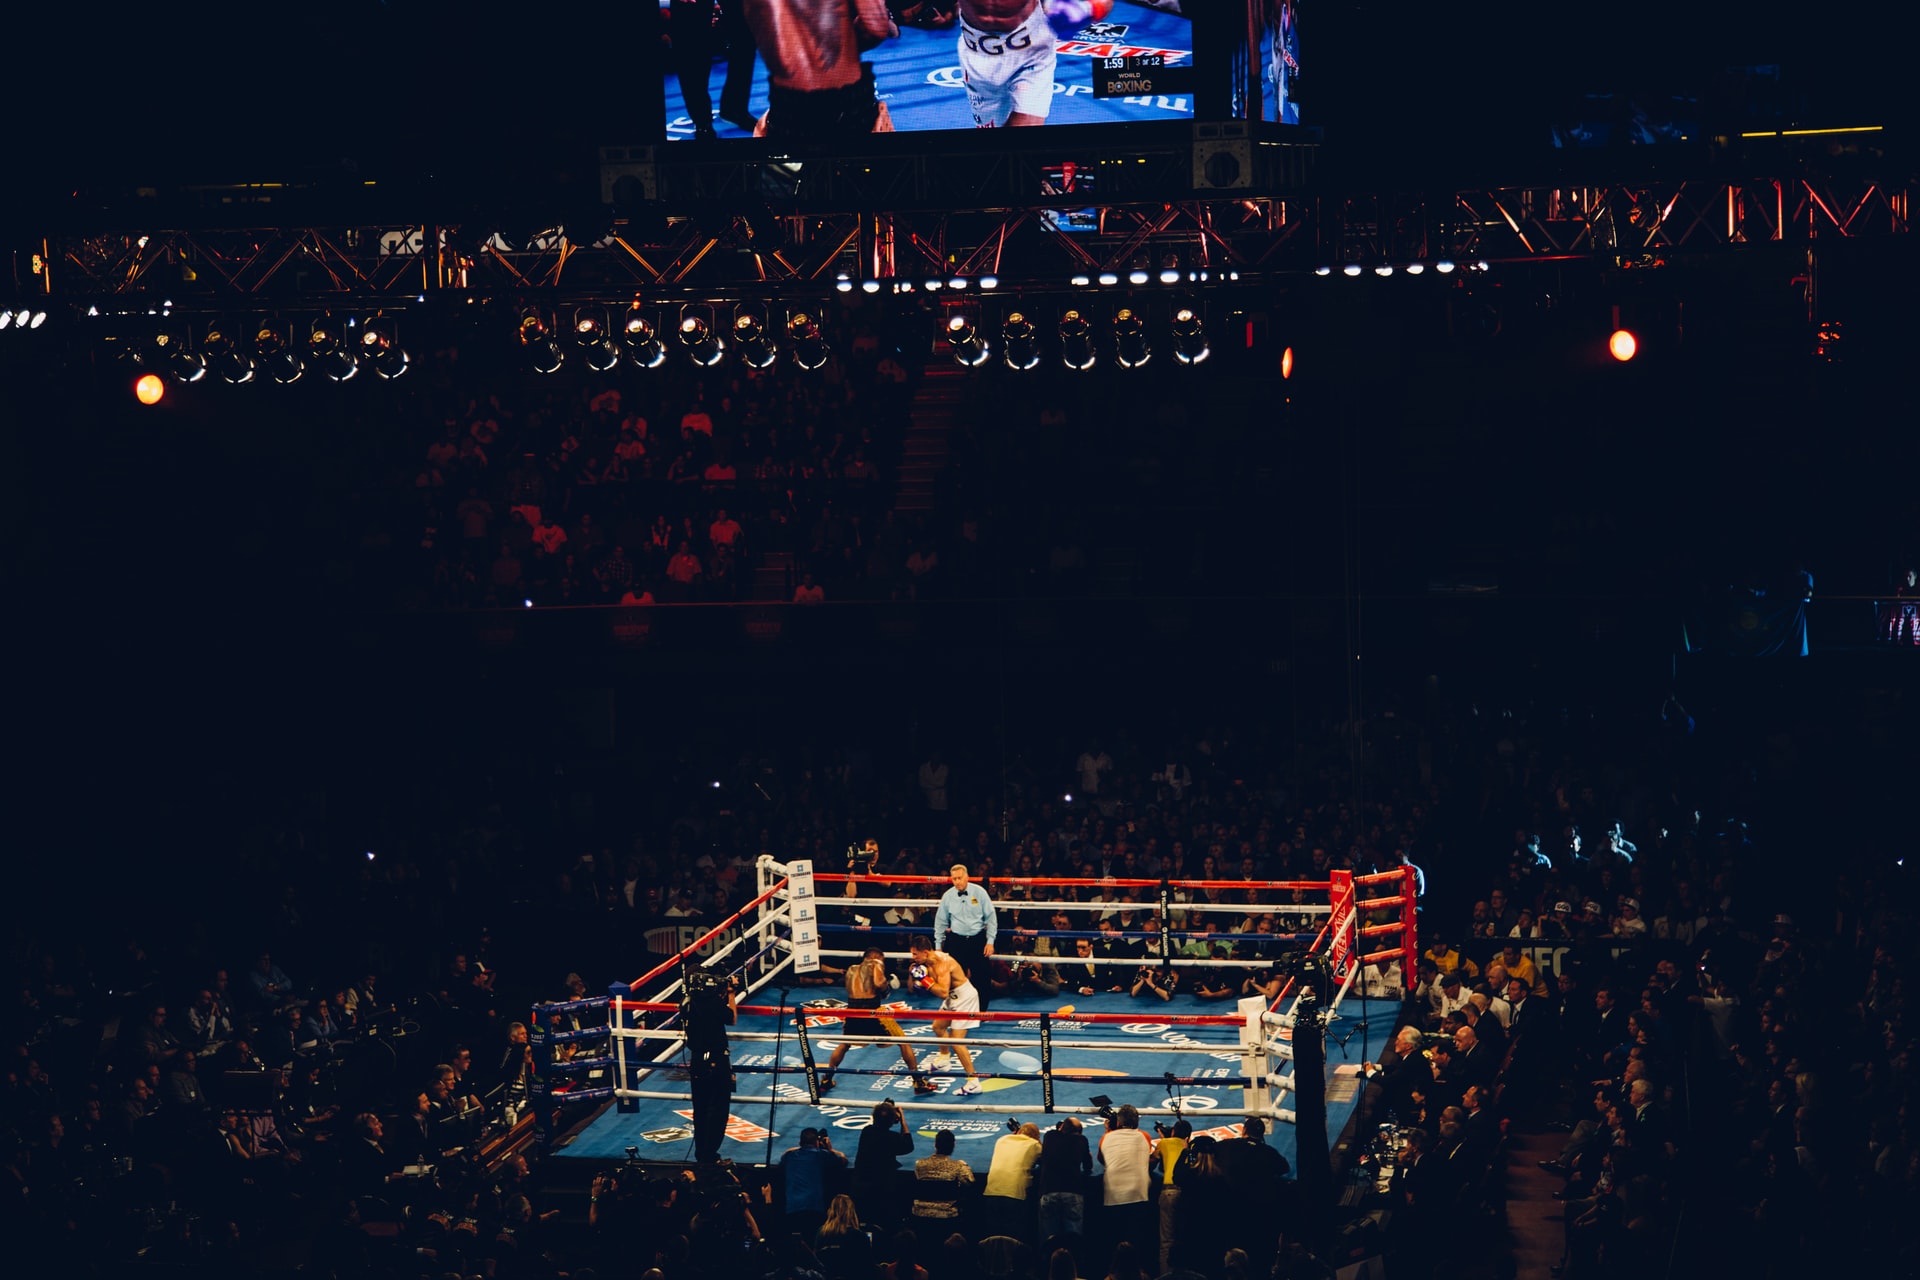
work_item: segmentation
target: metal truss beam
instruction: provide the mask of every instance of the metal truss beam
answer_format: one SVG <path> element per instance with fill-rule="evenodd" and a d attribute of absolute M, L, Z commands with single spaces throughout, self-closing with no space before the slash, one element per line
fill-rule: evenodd
<path fill-rule="evenodd" d="M 1067 233 L 1047 214 L 1062 202 L 826 213 L 720 213 L 620 222 L 579 243 L 557 227 L 512 244 L 487 227 L 415 223 L 257 228 L 161 227 L 47 240 L 47 296 L 76 302 L 166 296 L 181 306 L 318 307 L 449 291 L 562 298 L 693 297 L 760 290 L 818 292 L 837 282 L 891 277 L 906 281 L 993 274 L 1007 287 L 1060 287 L 1075 275 L 1165 267 L 1257 278 L 1327 265 L 1439 259 L 1518 261 L 1575 257 L 1632 260 L 1733 250 L 1752 245 L 1905 235 L 1910 230 L 1911 182 L 1801 177 L 1734 181 L 1690 179 L 1628 185 L 1491 187 L 1447 192 L 1204 196 L 1172 201 L 1101 199 L 1097 233 Z M 864 174 L 862 195 L 880 209 L 918 160 L 903 156 L 890 171 Z"/>

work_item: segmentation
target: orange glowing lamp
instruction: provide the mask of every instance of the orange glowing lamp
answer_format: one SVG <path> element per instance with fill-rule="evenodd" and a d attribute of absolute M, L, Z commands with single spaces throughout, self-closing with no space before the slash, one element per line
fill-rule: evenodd
<path fill-rule="evenodd" d="M 150 406 L 156 404 L 162 399 L 165 389 L 163 379 L 153 374 L 146 374 L 138 378 L 134 386 L 134 394 L 141 404 Z"/>
<path fill-rule="evenodd" d="M 1632 333 L 1624 329 L 1617 329 L 1610 335 L 1607 345 L 1609 353 L 1616 361 L 1624 363 L 1633 359 L 1637 353 L 1637 340 Z"/>

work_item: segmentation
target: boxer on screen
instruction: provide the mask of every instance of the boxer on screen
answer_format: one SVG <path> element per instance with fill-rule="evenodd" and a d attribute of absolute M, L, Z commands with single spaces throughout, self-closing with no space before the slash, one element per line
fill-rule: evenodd
<path fill-rule="evenodd" d="M 859 54 L 899 35 L 884 0 L 745 0 L 747 21 L 769 72 L 769 109 L 755 128 L 756 137 L 812 138 L 892 131 L 885 105 L 877 101 L 872 66 L 861 61 Z"/>

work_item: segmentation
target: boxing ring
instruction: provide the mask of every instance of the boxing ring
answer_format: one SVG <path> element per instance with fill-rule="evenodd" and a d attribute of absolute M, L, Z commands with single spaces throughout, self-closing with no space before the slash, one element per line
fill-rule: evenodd
<path fill-rule="evenodd" d="M 993 1139 L 1009 1118 L 1100 1114 L 1096 1096 L 1166 1124 L 1182 1116 L 1199 1132 L 1237 1133 L 1239 1119 L 1254 1114 L 1276 1121 L 1269 1140 L 1293 1160 L 1293 1038 L 1302 980 L 1323 992 L 1329 1132 L 1337 1133 L 1359 1099 L 1361 1061 L 1390 1036 L 1417 949 L 1412 869 L 1359 877 L 1337 871 L 1329 881 L 1244 882 L 999 878 L 986 885 L 1002 920 L 994 958 L 1081 981 L 1050 994 L 1043 982 L 996 988 L 986 1013 L 945 1014 L 934 997 L 908 989 L 906 950 L 909 935 L 927 931 L 945 878 L 817 874 L 808 865 L 760 859 L 756 898 L 640 977 L 593 999 L 535 1006 L 532 1024 L 536 1126 L 557 1157 L 690 1159 L 692 1101 L 685 1069 L 682 973 L 690 963 L 728 974 L 738 983 L 738 1022 L 728 1030 L 736 1082 L 722 1154 L 742 1163 L 759 1160 L 773 1141 L 790 1145 L 802 1126 L 857 1131 L 882 1099 L 894 1099 L 918 1130 L 953 1129 L 958 1139 Z M 880 1006 L 902 1035 L 839 1035 L 846 1006 L 842 985 L 806 986 L 794 963 L 835 967 L 859 958 L 867 947 L 880 947 L 900 988 Z M 1311 901 L 1230 904 L 1235 917 L 1273 916 L 1320 927 L 1295 931 L 1172 929 L 1153 944 L 1144 917 L 1210 922 L 1228 906 L 1178 899 L 1212 892 L 1309 897 Z M 936 1021 L 961 1016 L 981 1022 L 963 1041 L 972 1052 L 981 1092 L 959 1096 L 965 1075 L 955 1065 L 926 1069 Z M 1143 916 L 1134 933 L 1029 924 L 1058 907 L 1070 916 L 1131 911 Z M 1279 990 L 1203 1001 L 1183 989 L 1210 976 L 1214 990 L 1259 972 Z M 1170 953 L 1193 939 L 1243 952 L 1227 960 Z M 883 908 L 925 909 L 927 920 L 911 925 L 875 924 Z M 917 1092 L 900 1046 L 917 1048 L 931 1092 Z M 1035 949 L 1072 952 L 1080 940 L 1126 953 L 1085 956 L 1033 955 Z M 822 1089 L 828 1057 L 842 1042 L 850 1046 L 829 1093 Z M 1147 970 L 1172 995 L 1130 994 Z M 1074 893 L 1108 888 L 1133 902 L 1080 901 Z M 925 897 L 861 897 L 891 890 Z M 599 1109 L 582 1123 L 584 1103 Z"/>

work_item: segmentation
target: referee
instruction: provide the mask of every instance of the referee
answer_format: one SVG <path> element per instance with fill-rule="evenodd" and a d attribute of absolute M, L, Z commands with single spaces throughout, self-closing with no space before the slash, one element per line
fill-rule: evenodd
<path fill-rule="evenodd" d="M 941 898 L 933 925 L 934 948 L 951 956 L 960 963 L 979 994 L 980 1008 L 987 1009 L 990 1001 L 991 976 L 984 961 L 993 954 L 997 928 L 997 916 L 992 902 L 982 886 L 970 884 L 967 865 L 956 863 L 949 869 L 952 886 Z"/>

